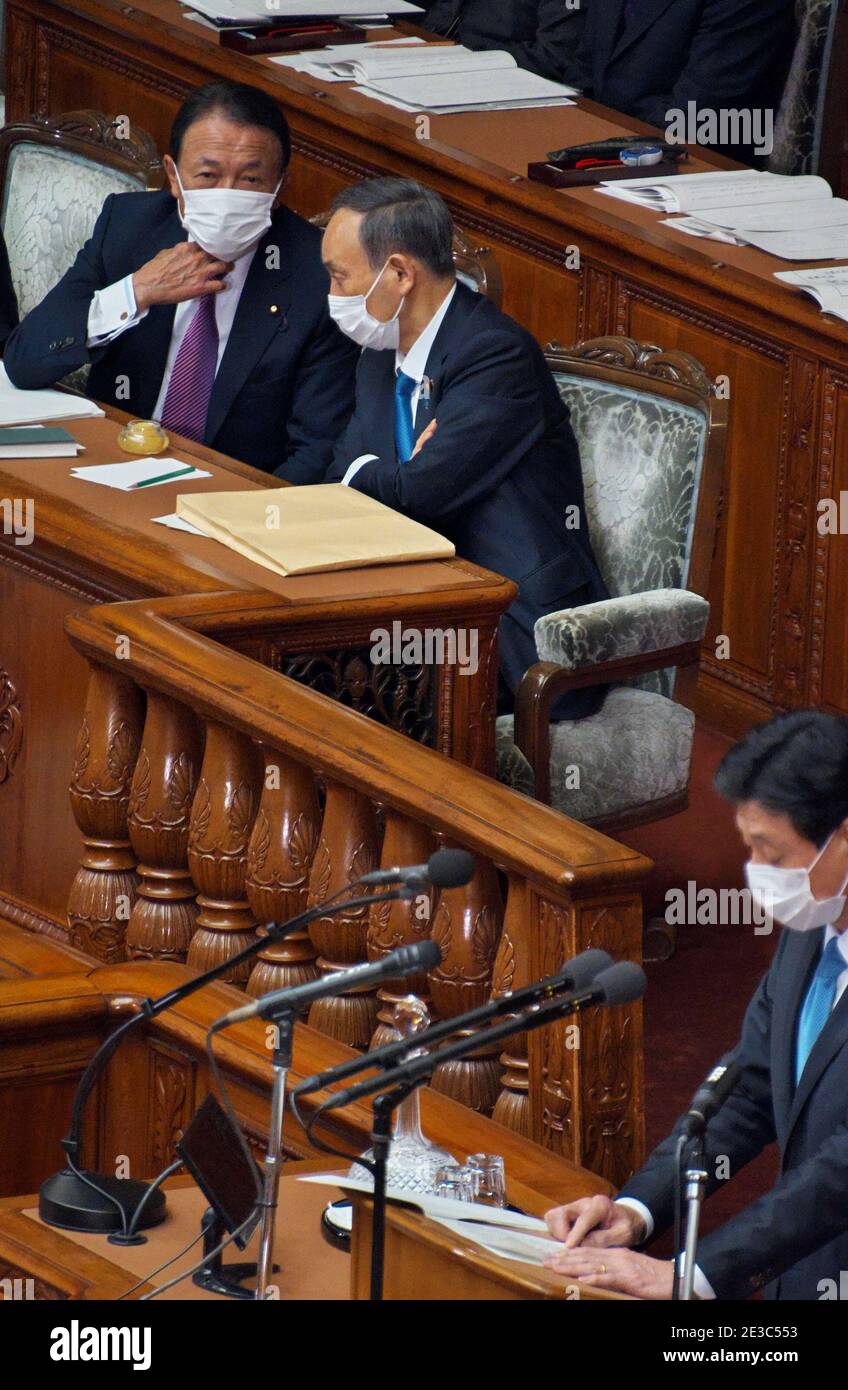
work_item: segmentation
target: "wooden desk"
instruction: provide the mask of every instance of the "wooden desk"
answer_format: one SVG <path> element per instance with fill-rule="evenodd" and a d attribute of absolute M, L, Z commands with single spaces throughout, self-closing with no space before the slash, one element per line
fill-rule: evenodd
<path fill-rule="evenodd" d="M 516 590 L 510 582 L 461 560 L 382 566 L 283 579 L 255 565 L 216 542 L 166 528 L 150 519 L 173 512 L 180 491 L 280 486 L 278 480 L 202 447 L 174 441 L 168 452 L 204 467 L 213 477 L 124 493 L 76 480 L 69 471 L 74 464 L 113 462 L 123 457 L 115 439 L 124 414 L 111 410 L 105 418 L 66 422 L 70 431 L 87 449 L 80 459 L 6 460 L 0 468 L 0 498 L 33 503 L 34 543 L 18 545 L 14 533 L 0 535 L 0 913 L 24 926 L 64 936 L 68 892 L 79 862 L 79 832 L 70 813 L 68 786 L 85 700 L 88 669 L 66 640 L 62 626 L 68 614 L 99 600 L 189 594 L 220 596 L 208 633 L 221 643 L 488 772 L 493 760 L 497 620 Z M 461 679 L 448 666 L 376 667 L 370 662 L 371 631 L 397 620 L 423 627 L 467 626 L 479 632 L 478 673 Z M 113 757 L 122 758 L 120 735 Z"/>
<path fill-rule="evenodd" d="M 345 85 L 326 85 L 286 71 L 267 58 L 250 58 L 221 49 L 213 32 L 187 19 L 173 0 L 9 0 L 7 28 L 8 120 L 88 106 L 129 115 L 165 145 L 173 113 L 190 88 L 215 76 L 229 76 L 258 84 L 279 98 L 292 124 L 295 154 L 288 197 L 293 207 L 308 216 L 326 208 L 335 192 L 356 178 L 384 171 L 416 176 L 445 194 L 463 228 L 493 248 L 504 270 L 505 309 L 542 340 L 573 341 L 613 332 L 695 354 L 713 378 L 727 378 L 731 408 L 728 468 L 711 625 L 696 707 L 727 731 L 740 730 L 777 709 L 815 703 L 848 712 L 848 653 L 842 635 L 848 580 L 844 541 L 817 534 L 817 501 L 848 488 L 848 325 L 821 315 L 813 303 L 772 278 L 786 263 L 756 251 L 693 240 L 662 226 L 660 217 L 602 197 L 591 189 L 561 193 L 527 181 L 526 164 L 556 146 L 641 127 L 588 102 L 575 108 L 417 118 L 356 95 Z M 721 634 L 730 640 L 715 656 L 708 649 Z M 573 247 L 579 252 L 579 269 L 568 268 Z"/>

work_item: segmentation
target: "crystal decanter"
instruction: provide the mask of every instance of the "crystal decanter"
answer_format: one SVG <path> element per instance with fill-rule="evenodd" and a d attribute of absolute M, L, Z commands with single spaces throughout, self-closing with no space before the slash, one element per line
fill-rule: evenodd
<path fill-rule="evenodd" d="M 453 1156 L 436 1146 L 423 1135 L 420 1125 L 419 1091 L 416 1089 L 400 1103 L 395 1115 L 387 1166 L 387 1187 L 421 1193 L 434 1192 L 436 1170 L 445 1165 L 457 1162 Z M 430 1022 L 429 1011 L 421 999 L 413 994 L 400 998 L 395 1007 L 393 1025 L 399 1039 L 413 1040 Z M 354 1163 L 347 1176 L 368 1182 L 372 1175 L 358 1163 Z M 362 1157 L 373 1161 L 373 1151 L 369 1149 Z M 410 1054 L 415 1055 L 411 1046 Z"/>

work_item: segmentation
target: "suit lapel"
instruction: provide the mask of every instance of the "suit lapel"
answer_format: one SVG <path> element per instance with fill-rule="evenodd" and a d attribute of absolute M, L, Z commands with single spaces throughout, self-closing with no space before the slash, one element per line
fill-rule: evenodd
<path fill-rule="evenodd" d="M 640 0 L 635 19 L 622 30 L 620 22 L 623 14 L 625 0 L 612 0 L 602 8 L 615 12 L 616 22 L 612 37 L 612 45 L 609 51 L 610 59 L 615 59 L 641 37 L 674 2 L 674 0 Z"/>
<path fill-rule="evenodd" d="M 459 282 L 452 302 L 439 329 L 428 356 L 425 371 L 425 378 L 429 388 L 428 393 L 421 395 L 416 413 L 415 426 L 416 437 L 420 435 L 434 417 L 442 393 L 446 362 L 462 334 L 467 312 L 477 304 L 477 294 Z"/>
<path fill-rule="evenodd" d="M 787 933 L 784 961 L 778 977 L 774 1004 L 772 1086 L 776 1122 L 779 1130 L 789 1123 L 795 1089 L 795 1045 L 798 1015 L 820 952 L 823 938 L 823 930 L 809 933 Z"/>
<path fill-rule="evenodd" d="M 292 268 L 286 238 L 279 218 L 268 231 L 256 250 L 243 287 L 226 347 L 214 383 L 206 424 L 205 443 L 211 443 L 224 421 L 238 393 L 275 335 L 288 331 L 288 313 L 291 303 L 291 282 Z M 276 247 L 279 257 L 271 257 L 271 269 L 267 253 Z"/>
<path fill-rule="evenodd" d="M 825 1069 L 837 1053 L 848 1041 L 848 990 L 846 990 L 833 1010 L 811 1051 L 793 1099 L 788 1119 L 787 1140 L 806 1102 Z M 823 933 L 811 934 L 817 938 L 820 949 Z M 817 951 L 812 958 L 817 963 L 819 956 Z"/>

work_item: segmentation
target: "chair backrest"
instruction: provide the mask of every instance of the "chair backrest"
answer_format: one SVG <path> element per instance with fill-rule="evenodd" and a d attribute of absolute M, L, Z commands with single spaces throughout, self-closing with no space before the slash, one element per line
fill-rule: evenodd
<path fill-rule="evenodd" d="M 489 297 L 497 307 L 501 308 L 503 293 L 503 281 L 500 266 L 490 248 L 476 245 L 462 230 L 456 227 L 453 245 L 453 258 L 458 278 L 470 288 Z M 331 215 L 328 209 L 308 219 L 314 225 L 325 229 Z"/>
<path fill-rule="evenodd" d="M 775 124 L 774 147 L 768 161 L 769 171 L 790 175 L 819 173 L 838 191 L 841 169 L 842 149 L 846 132 L 845 84 L 848 79 L 848 0 L 796 0 L 797 39 Z"/>
<path fill-rule="evenodd" d="M 689 354 L 637 343 L 620 336 L 585 341 L 569 349 L 551 343 L 545 353 L 562 399 L 568 406 L 580 451 L 590 535 L 596 559 L 611 595 L 617 597 L 662 588 L 687 588 L 707 597 L 717 532 L 726 441 L 727 401 L 720 398 L 701 364 Z M 670 690 L 669 682 L 647 677 L 637 684 Z"/>
<path fill-rule="evenodd" d="M 93 228 L 106 196 L 112 192 L 141 191 L 161 187 L 164 173 L 154 142 L 147 133 L 135 127 L 125 133 L 121 124 L 126 118 L 113 120 L 104 114 L 88 110 L 69 113 L 60 117 L 10 125 L 0 131 L 0 187 L 2 194 L 0 221 L 9 254 L 13 282 L 22 316 L 39 303 L 68 269 Z"/>

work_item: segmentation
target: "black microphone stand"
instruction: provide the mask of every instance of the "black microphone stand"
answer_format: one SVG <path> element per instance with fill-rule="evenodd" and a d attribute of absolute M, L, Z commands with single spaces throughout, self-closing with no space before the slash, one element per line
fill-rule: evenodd
<path fill-rule="evenodd" d="M 379 899 L 372 893 L 336 904 L 336 899 L 349 889 L 348 885 L 326 903 L 314 906 L 285 923 L 268 923 L 265 935 L 250 943 L 237 954 L 155 1000 L 143 999 L 138 1011 L 105 1039 L 86 1067 L 76 1088 L 70 1130 L 60 1143 L 67 1157 L 67 1167 L 44 1181 L 39 1192 L 39 1216 L 46 1224 L 93 1233 L 108 1234 L 112 1243 L 124 1243 L 133 1231 L 155 1225 L 164 1219 L 167 1201 L 161 1188 L 148 1200 L 149 1184 L 139 1180 L 89 1172 L 79 1169 L 82 1120 L 85 1104 L 100 1074 L 130 1031 L 167 1010 L 266 948 L 269 939 L 282 939 L 313 920 L 342 908 L 369 906 Z M 144 1219 L 133 1220 L 144 1201 Z"/>

